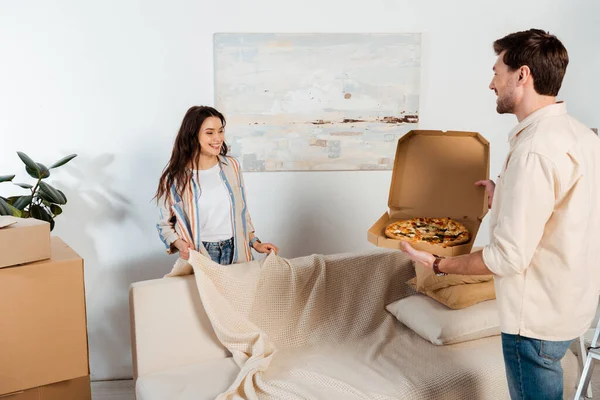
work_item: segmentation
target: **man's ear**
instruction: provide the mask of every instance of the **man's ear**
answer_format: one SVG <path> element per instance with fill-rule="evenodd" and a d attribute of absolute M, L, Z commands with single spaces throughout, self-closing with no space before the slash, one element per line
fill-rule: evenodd
<path fill-rule="evenodd" d="M 526 83 L 531 77 L 531 71 L 529 67 L 525 65 L 525 66 L 520 67 L 518 73 L 518 84 L 522 85 Z"/>

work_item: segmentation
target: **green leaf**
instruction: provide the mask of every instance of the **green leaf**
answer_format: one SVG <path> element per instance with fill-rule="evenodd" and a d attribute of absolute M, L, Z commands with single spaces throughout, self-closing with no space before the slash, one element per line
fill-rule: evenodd
<path fill-rule="evenodd" d="M 34 170 L 27 166 L 26 167 L 26 171 L 32 178 L 39 179 L 39 172 L 38 170 Z"/>
<path fill-rule="evenodd" d="M 26 166 L 26 172 L 32 177 L 36 179 L 44 179 L 50 176 L 50 173 L 48 168 L 44 165 L 40 163 L 36 163 L 37 167 L 36 171 L 32 169 L 28 166 Z"/>
<path fill-rule="evenodd" d="M 49 205 L 53 203 L 53 200 L 49 197 L 51 196 L 47 195 L 40 189 L 41 190 L 38 190 L 36 194 L 37 196 L 38 197 L 42 199 L 44 204 Z"/>
<path fill-rule="evenodd" d="M 7 202 L 7 203 L 15 207 L 15 202 L 19 200 L 19 199 L 24 196 L 11 196 L 4 200 Z"/>
<path fill-rule="evenodd" d="M 50 222 L 50 216 L 44 208 L 38 205 L 33 204 L 35 205 L 32 205 L 30 211 L 31 217 L 32 217 L 36 219 L 45 221 Z"/>
<path fill-rule="evenodd" d="M 52 231 L 54 227 L 54 220 L 48 213 L 44 208 L 38 205 L 32 205 L 29 211 L 30 211 L 31 218 L 32 217 L 39 220 L 45 221 L 50 223 L 50 230 Z"/>
<path fill-rule="evenodd" d="M 32 185 L 23 183 L 13 183 L 16 185 L 21 187 L 25 189 L 32 189 L 33 187 Z"/>
<path fill-rule="evenodd" d="M 0 182 L 5 182 L 12 181 L 13 178 L 14 180 L 15 175 L 0 175 Z"/>
<path fill-rule="evenodd" d="M 60 191 L 54 188 L 50 185 L 44 182 L 40 182 L 40 191 L 43 199 L 59 205 L 63 205 L 67 203 L 66 196 Z"/>
<path fill-rule="evenodd" d="M 50 166 L 50 169 L 59 167 L 66 164 L 67 163 L 77 156 L 77 154 L 72 154 L 68 156 L 67 156 L 56 162 Z"/>
<path fill-rule="evenodd" d="M 14 203 L 20 196 L 11 196 L 4 200 L 8 203 L 8 204 L 13 205 Z"/>
<path fill-rule="evenodd" d="M 0 198 L 0 215 L 11 215 L 17 217 L 21 217 L 22 215 L 21 211 L 9 204 L 3 199 L 5 198 Z"/>
<path fill-rule="evenodd" d="M 40 174 L 39 168 L 37 164 L 28 156 L 25 153 L 21 152 L 17 152 L 17 153 L 19 157 L 23 162 L 26 166 L 27 172 L 33 177 L 39 178 Z M 33 175 L 28 171 L 30 170 L 36 173 L 37 174 Z"/>
<path fill-rule="evenodd" d="M 32 200 L 32 196 L 30 195 L 26 195 L 28 196 L 21 196 L 12 203 L 13 206 L 19 210 L 23 211 L 25 207 L 30 204 Z"/>
<path fill-rule="evenodd" d="M 58 216 L 58 215 L 62 214 L 63 211 L 61 207 L 56 204 L 50 202 L 46 200 L 43 200 L 42 203 L 49 209 L 53 216 L 54 217 Z"/>
<path fill-rule="evenodd" d="M 37 163 L 41 173 L 41 178 L 44 179 L 49 177 L 50 176 L 50 172 L 48 168 L 44 165 L 40 163 Z"/>
<path fill-rule="evenodd" d="M 54 216 L 55 217 L 61 214 L 63 210 L 62 209 L 61 207 L 55 204 L 51 204 L 50 207 L 50 209 L 52 213 Z"/>
<path fill-rule="evenodd" d="M 5 198 L 0 198 L 0 215 L 4 216 L 8 215 L 12 215 L 12 209 L 10 208 L 11 206 L 3 199 Z"/>

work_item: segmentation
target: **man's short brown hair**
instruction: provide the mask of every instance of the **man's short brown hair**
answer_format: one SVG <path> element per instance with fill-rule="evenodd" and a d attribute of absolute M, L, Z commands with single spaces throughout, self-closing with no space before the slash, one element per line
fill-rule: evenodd
<path fill-rule="evenodd" d="M 528 66 L 534 81 L 534 89 L 539 95 L 557 96 L 563 80 L 569 60 L 567 50 L 557 37 L 539 29 L 530 29 L 530 30 L 513 33 L 495 41 L 493 46 L 497 56 L 504 52 L 503 61 L 512 71 L 524 66 Z"/>

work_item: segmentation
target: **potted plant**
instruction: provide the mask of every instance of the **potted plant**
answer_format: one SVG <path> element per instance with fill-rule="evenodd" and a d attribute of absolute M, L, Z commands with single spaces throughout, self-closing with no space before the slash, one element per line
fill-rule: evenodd
<path fill-rule="evenodd" d="M 67 199 L 63 192 L 55 188 L 43 180 L 50 176 L 50 170 L 64 165 L 77 156 L 76 154 L 69 155 L 54 163 L 49 167 L 33 161 L 29 156 L 22 152 L 16 152 L 25 165 L 26 172 L 37 181 L 32 185 L 25 183 L 13 183 L 22 188 L 30 191 L 30 193 L 22 196 L 12 196 L 7 198 L 0 196 L 0 215 L 9 215 L 22 218 L 33 218 L 49 222 L 51 231 L 54 227 L 55 223 L 54 218 L 62 213 L 62 206 L 67 203 Z M 0 182 L 12 182 L 16 175 L 0 175 Z"/>

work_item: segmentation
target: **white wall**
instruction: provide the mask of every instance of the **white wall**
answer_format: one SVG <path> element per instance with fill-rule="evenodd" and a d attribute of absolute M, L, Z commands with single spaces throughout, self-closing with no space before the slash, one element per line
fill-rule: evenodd
<path fill-rule="evenodd" d="M 0 174 L 18 173 L 19 180 L 28 180 L 14 151 L 20 150 L 47 164 L 73 151 L 80 157 L 53 175 L 52 182 L 64 191 L 70 200 L 53 233 L 62 237 L 85 258 L 91 369 L 94 380 L 131 376 L 127 288 L 131 282 L 159 277 L 168 271 L 173 259 L 166 256 L 155 232 L 156 211 L 151 201 L 160 172 L 169 157 L 172 141 L 185 111 L 193 104 L 213 104 L 212 37 L 213 32 L 424 32 L 421 128 L 475 130 L 483 133 L 492 143 L 492 176 L 496 176 L 507 149 L 506 134 L 516 122 L 513 116 L 498 116 L 495 112 L 495 96 L 487 89 L 495 57 L 490 44 L 510 31 L 539 27 L 557 34 L 569 50 L 571 61 L 561 94 L 572 114 L 590 126 L 600 126 L 600 84 L 599 7 L 597 1 L 540 1 L 507 0 L 501 3 L 477 0 L 437 1 L 397 0 L 345 1 L 306 0 L 299 2 L 273 0 L 167 1 L 25 1 L 0 1 Z M 278 243 L 282 256 L 293 257 L 313 253 L 330 253 L 370 249 L 365 230 L 386 210 L 390 172 L 321 172 L 317 173 L 247 173 L 245 177 L 252 216 L 261 238 Z M 487 222 L 477 242 L 482 243 L 488 239 Z M 2 184 L 0 194 L 14 191 L 9 185 Z"/>

